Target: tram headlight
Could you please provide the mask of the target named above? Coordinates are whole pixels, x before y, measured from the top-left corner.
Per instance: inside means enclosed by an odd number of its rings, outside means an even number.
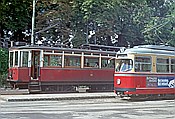
[[[119,86],[121,84],[121,80],[119,79],[118,78],[116,82]]]

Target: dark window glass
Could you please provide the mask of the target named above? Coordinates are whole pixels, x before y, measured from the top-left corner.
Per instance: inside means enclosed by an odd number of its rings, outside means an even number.
[[[171,59],[171,72],[174,72],[175,74],[175,59]]]
[[[81,64],[80,59],[82,59],[78,56],[65,56],[64,62],[65,64],[65,68],[67,66],[80,67]]]
[[[99,66],[99,58],[85,57],[84,62],[84,67],[94,68],[98,68]]]
[[[13,67],[13,56],[14,52],[10,52],[10,67]]]
[[[169,72],[169,59],[167,58],[157,58],[157,61],[156,66],[157,72]]]
[[[23,51],[22,63],[22,67],[27,67],[28,65],[28,51]]]
[[[140,57],[135,57],[135,71],[138,72],[150,72],[151,70],[151,63],[152,65],[151,61],[151,57],[144,57],[138,56]]]
[[[15,66],[18,66],[18,51],[15,51]]]

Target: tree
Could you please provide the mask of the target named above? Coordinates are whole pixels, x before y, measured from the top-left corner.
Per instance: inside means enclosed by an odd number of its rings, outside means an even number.
[[[36,38],[41,40],[44,42],[49,42],[47,41],[53,42],[60,43],[60,44],[69,39],[69,35],[71,34],[70,24],[71,24],[70,18],[71,20],[71,0],[51,0],[49,1],[45,0],[41,0],[37,2],[36,7],[36,13],[37,11],[36,18],[36,27],[35,32],[37,37]]]
[[[174,7],[175,3],[174,1],[158,0],[155,1],[147,0],[147,2],[149,10],[149,14],[150,14],[147,20],[145,20],[146,26],[145,24],[145,28],[143,32],[145,38],[145,42],[149,44],[164,44],[164,45],[168,43],[168,44],[173,45],[175,46],[174,41],[175,36],[174,33],[174,22],[175,24],[174,17]]]
[[[22,41],[24,37],[24,34],[21,32],[27,30],[29,31],[31,27],[31,11],[32,5],[31,7],[32,0],[2,0],[2,2],[0,4],[0,24],[1,22],[0,33],[1,34],[0,36],[4,38],[4,37],[9,37],[8,34],[9,30],[12,34],[11,39],[9,40],[18,41]],[[5,32],[6,34],[4,34]],[[7,35],[5,36],[3,35]]]

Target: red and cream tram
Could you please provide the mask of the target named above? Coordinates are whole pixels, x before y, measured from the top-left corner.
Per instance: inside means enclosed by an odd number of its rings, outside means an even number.
[[[127,49],[123,52],[117,54],[115,71],[114,76],[114,90],[117,95],[122,97],[126,97],[130,99],[145,98],[147,99],[152,98],[175,98],[175,49],[174,47],[158,45],[143,45],[141,46],[136,46],[132,48],[128,49]]]
[[[9,49],[9,77],[7,80],[14,88],[18,87],[19,88],[28,88],[31,93],[35,93],[44,92],[48,93],[61,92],[78,92],[76,91],[82,92],[88,90],[89,92],[104,91],[113,91],[113,82],[114,64],[114,60],[108,64],[108,60],[112,58],[112,57],[116,57],[116,54],[119,48],[106,46],[84,45],[86,49],[67,48],[59,47],[35,46],[14,46]]]

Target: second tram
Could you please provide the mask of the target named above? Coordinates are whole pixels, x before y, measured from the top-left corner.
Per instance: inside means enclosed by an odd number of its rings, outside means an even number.
[[[131,99],[144,98],[148,99],[151,98],[171,98],[175,99],[175,49],[174,47],[159,45],[143,45],[141,46],[136,46],[132,48],[128,49],[123,52],[117,54],[116,65],[114,76],[114,87],[115,93],[119,96],[123,98]]]

